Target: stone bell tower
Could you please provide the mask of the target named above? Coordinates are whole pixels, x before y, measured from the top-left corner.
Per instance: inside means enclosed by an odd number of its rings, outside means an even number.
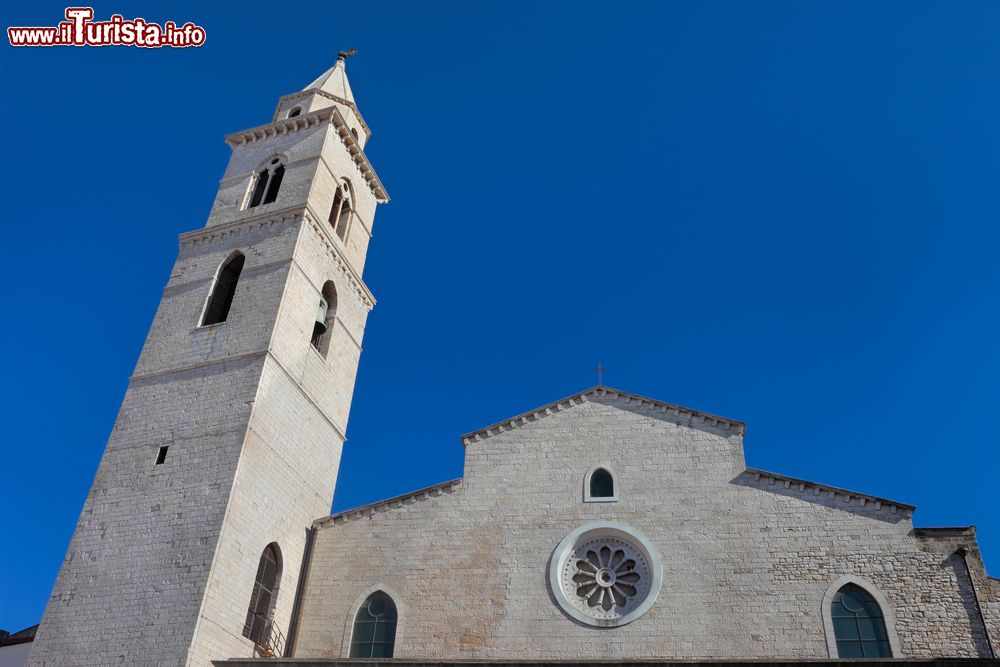
[[[333,67],[301,91],[281,98],[271,122],[225,137],[233,152],[205,227],[179,236],[179,252],[49,601],[29,660],[32,665],[127,664],[208,665],[210,660],[253,655],[260,645],[287,633],[309,524],[330,511],[367,317],[375,301],[361,277],[377,205],[389,200],[363,149],[371,134],[357,107],[345,71],[346,52]]]

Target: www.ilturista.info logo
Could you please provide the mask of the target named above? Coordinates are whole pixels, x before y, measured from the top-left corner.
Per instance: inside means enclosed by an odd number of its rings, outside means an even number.
[[[182,27],[170,20],[161,25],[149,22],[142,18],[127,20],[118,14],[112,15],[108,21],[93,21],[94,11],[92,7],[70,7],[65,10],[66,21],[60,21],[56,27],[8,27],[7,32],[11,46],[19,47],[82,46],[134,46],[146,48],[173,47],[198,47],[204,44],[206,36],[205,29],[187,21]]]

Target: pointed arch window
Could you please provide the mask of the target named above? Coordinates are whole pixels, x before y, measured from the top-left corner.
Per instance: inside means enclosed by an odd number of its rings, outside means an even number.
[[[609,465],[602,464],[590,470],[585,477],[584,484],[584,502],[613,502],[619,500],[616,493],[615,476]]]
[[[302,111],[302,106],[293,106],[289,111],[286,118],[291,118],[296,117],[300,115]]]
[[[261,555],[242,635],[257,644],[261,642],[262,638],[266,639],[273,614],[274,604],[276,599],[281,570],[280,552],[276,544],[272,543],[266,547]]]
[[[204,313],[201,326],[204,326],[226,322],[245,260],[244,255],[237,251],[223,263],[217,273]]]
[[[316,316],[311,341],[312,346],[322,355],[326,357],[328,352],[337,308],[337,295],[335,286],[332,281],[327,281],[323,286]]]
[[[390,596],[382,591],[377,591],[366,599],[359,609],[355,617],[352,634],[350,658],[393,658],[397,618],[396,606]]]
[[[284,164],[280,158],[275,157],[256,173],[254,186],[248,208],[256,207],[261,204],[266,204],[274,202],[278,194],[285,170]]]
[[[352,191],[349,181],[343,179],[338,185],[334,194],[334,198],[328,220],[329,223],[334,230],[336,234],[342,241],[346,241],[349,230],[352,208]]]
[[[833,598],[830,610],[837,649],[837,658],[893,658],[883,613],[878,603],[870,593],[856,584],[851,583],[840,588]]]

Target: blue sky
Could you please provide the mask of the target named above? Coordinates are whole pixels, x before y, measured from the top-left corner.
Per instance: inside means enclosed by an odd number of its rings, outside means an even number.
[[[378,212],[365,278],[379,301],[369,322],[334,508],[347,508],[461,475],[463,453],[457,435],[595,384],[591,367],[603,360],[609,385],[748,422],[747,464],[918,505],[916,526],[977,525],[989,572],[1000,577],[1000,510],[995,487],[1000,460],[995,426],[1000,350],[998,243],[1000,4],[984,2],[312,3],[276,10],[274,3],[122,2],[95,5],[96,14],[196,22],[208,31],[205,47],[185,50],[0,48],[4,220],[3,407],[4,536],[0,567],[0,629],[17,630],[39,620],[184,231],[202,227],[229,155],[222,135],[269,121],[278,98],[309,83],[347,46],[360,49],[348,67],[357,100],[374,133],[367,151],[394,200]],[[65,5],[36,1],[5,9],[3,25],[56,25]]]

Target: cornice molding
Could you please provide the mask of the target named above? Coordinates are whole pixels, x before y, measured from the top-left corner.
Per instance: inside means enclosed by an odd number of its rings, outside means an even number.
[[[332,124],[364,178],[367,184],[379,203],[388,203],[389,196],[370,162],[364,153],[359,142],[355,139],[337,107],[326,107],[303,115],[276,121],[270,123],[227,135],[224,140],[233,148],[326,124]]]
[[[353,113],[364,129],[368,138],[372,137],[372,132],[360,112],[356,104],[351,101],[318,88],[311,88],[306,90],[300,91],[283,96],[279,99],[277,108],[272,118],[272,122],[278,120],[278,111],[285,102],[294,100],[311,95],[318,95],[344,105],[351,109]]]
[[[188,232],[179,235],[179,244],[182,249],[208,244],[242,233],[256,231],[282,224],[292,224],[298,221],[301,215],[301,205],[272,212],[268,211],[255,216],[244,217],[230,222],[206,227]]]
[[[258,216],[241,219],[184,233],[179,236],[179,244],[182,249],[200,246],[223,240],[235,235],[267,228],[282,224],[293,224],[302,219],[306,220],[319,236],[328,254],[344,275],[349,285],[358,295],[365,307],[371,310],[376,302],[374,296],[334,242],[309,206],[300,204],[293,208]]]
[[[745,423],[626,392],[599,385],[589,389],[472,432],[460,436],[464,446],[469,445],[540,419],[550,415],[595,399],[609,399],[615,402],[620,401],[627,405],[638,407],[648,406],[676,418],[688,420],[688,425],[694,427],[707,425],[731,431],[740,436],[744,436],[746,431]]]
[[[331,235],[312,209],[307,205],[304,211],[304,216],[318,236],[325,247],[328,254],[344,275],[350,286],[358,295],[364,304],[370,311],[376,303],[374,296],[331,238]]]
[[[367,517],[393,509],[411,505],[415,503],[453,493],[462,482],[462,478],[458,478],[409,493],[347,510],[342,512],[318,519],[312,523],[313,528],[324,528]]]
[[[756,482],[764,480],[761,486],[781,484],[783,488],[817,496],[823,495],[830,500],[839,500],[848,505],[853,505],[862,507],[871,504],[876,511],[886,511],[891,514],[895,514],[901,511],[904,517],[910,518],[916,507],[911,505],[871,495],[775,473],[748,467],[745,472]]]

